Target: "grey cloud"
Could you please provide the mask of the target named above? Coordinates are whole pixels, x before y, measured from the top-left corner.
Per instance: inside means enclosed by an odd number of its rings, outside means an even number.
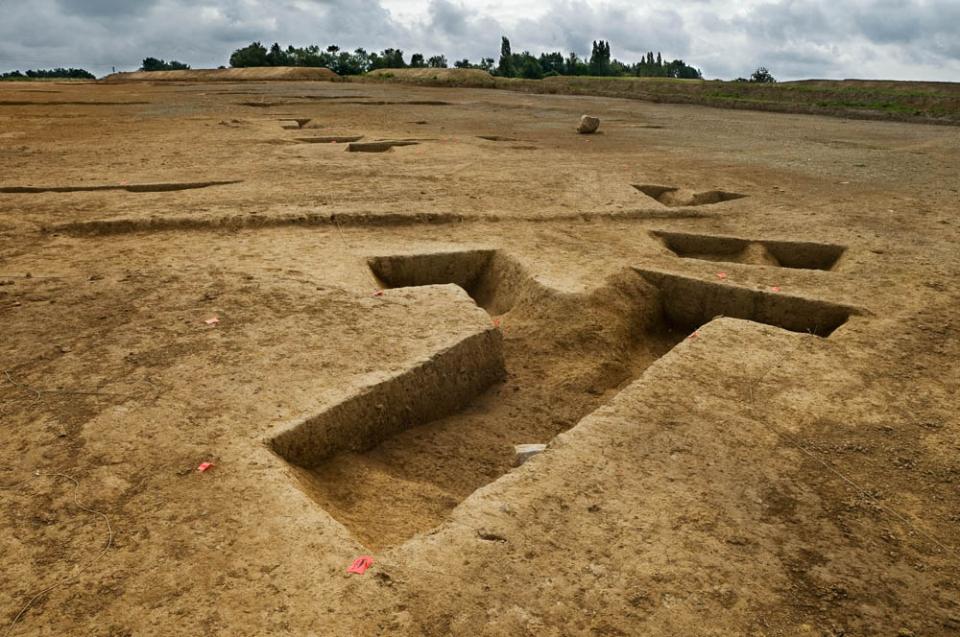
[[[631,2],[594,4],[581,0],[560,0],[551,6],[551,10],[541,19],[520,21],[515,30],[519,41],[536,43],[532,45],[522,44],[519,48],[528,48],[570,51],[588,55],[592,41],[602,39],[610,41],[614,57],[625,60],[637,59],[648,50],[660,50],[674,58],[686,55],[689,45],[689,37],[685,30],[684,19],[680,13],[655,6],[642,8]]]
[[[832,77],[868,76],[913,79],[960,80],[960,39],[954,34],[960,19],[959,0],[769,0],[754,5],[727,0],[699,0],[667,6],[647,0],[547,0],[546,4],[517,0],[516,5],[528,4],[531,17],[517,20],[502,19],[464,0],[433,0],[419,9],[418,18],[401,22],[378,0],[99,0],[0,0],[0,69],[81,65],[101,74],[113,67],[135,68],[144,56],[180,59],[197,67],[225,64],[231,51],[254,40],[300,45],[337,43],[345,49],[398,47],[407,52],[444,53],[449,60],[498,56],[501,33],[510,37],[515,50],[575,52],[588,55],[592,39],[609,39],[615,57],[630,62],[651,49],[701,67],[707,76],[734,77],[748,73],[759,64],[768,65],[781,80],[809,76]]]
[[[470,13],[461,5],[457,5],[447,0],[433,0],[429,6],[430,19],[429,26],[430,30],[440,32],[450,36],[462,36],[468,34]]]
[[[158,4],[157,0],[56,0],[63,9],[64,13],[83,16],[104,17],[115,18],[130,15],[141,14],[150,10],[154,5]]]

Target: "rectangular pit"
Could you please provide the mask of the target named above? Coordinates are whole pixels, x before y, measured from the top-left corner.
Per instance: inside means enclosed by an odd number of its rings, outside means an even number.
[[[481,307],[494,316],[503,314],[511,309],[521,295],[535,292],[540,287],[515,261],[493,249],[475,249],[372,257],[368,259],[368,265],[378,281],[388,288],[407,287],[451,283],[461,287]]]

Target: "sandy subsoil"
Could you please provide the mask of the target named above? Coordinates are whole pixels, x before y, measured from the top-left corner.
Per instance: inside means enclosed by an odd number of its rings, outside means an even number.
[[[325,82],[167,83],[0,85],[0,519],[0,634],[9,635],[942,635],[960,634],[960,295],[955,284],[960,269],[960,131],[949,128],[649,104],[611,99]],[[514,468],[514,444],[548,443],[547,451]],[[602,117],[601,134],[581,137],[573,129],[583,112]],[[347,143],[405,142],[380,152],[347,152]],[[360,554],[375,560],[363,576],[345,572]],[[666,202],[635,187],[652,184],[672,189]]]

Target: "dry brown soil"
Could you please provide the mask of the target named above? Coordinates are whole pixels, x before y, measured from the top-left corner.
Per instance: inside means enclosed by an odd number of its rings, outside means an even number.
[[[0,635],[539,635],[960,635],[960,191],[960,129],[484,90],[321,82],[0,84]],[[547,451],[515,468],[513,446],[548,442]],[[600,135],[578,136],[573,129],[583,112],[601,117]],[[363,576],[345,572],[360,554],[375,560]],[[347,142],[372,143],[383,152],[347,152]],[[637,185],[667,188],[648,196]]]

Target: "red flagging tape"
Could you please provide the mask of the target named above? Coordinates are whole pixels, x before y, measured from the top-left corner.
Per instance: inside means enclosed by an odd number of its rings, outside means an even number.
[[[346,571],[349,573],[361,575],[373,565],[373,558],[370,556],[359,556]]]

